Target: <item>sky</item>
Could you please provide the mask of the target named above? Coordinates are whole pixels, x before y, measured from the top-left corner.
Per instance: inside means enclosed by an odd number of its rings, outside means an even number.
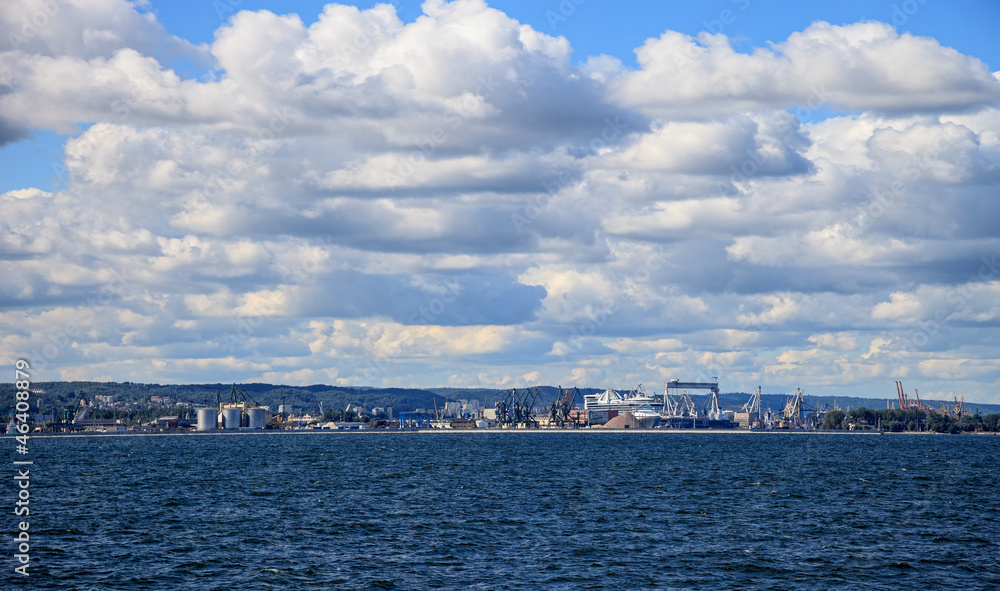
[[[418,387],[522,387],[539,385],[663,389],[664,380],[718,380],[724,390],[895,398],[895,379],[922,398],[1000,403],[1000,46],[995,41],[1000,5],[988,1],[780,2],[753,0],[612,3],[598,0],[355,3],[239,1],[12,0],[0,9],[0,352],[33,364],[33,380],[102,380],[169,383],[250,382]]]

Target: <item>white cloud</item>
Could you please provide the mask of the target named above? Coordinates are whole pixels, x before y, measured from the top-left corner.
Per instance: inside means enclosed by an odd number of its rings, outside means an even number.
[[[738,317],[738,321],[743,325],[751,326],[781,324],[799,316],[802,311],[802,298],[792,294],[787,293],[762,296],[758,299],[764,308],[760,313],[748,313]]]
[[[171,55],[186,54],[199,58],[202,52],[187,41],[168,34],[152,13],[136,10],[142,3],[123,0],[59,0],[51,2],[35,2],[31,0],[9,0],[0,5],[0,29],[6,31],[5,42],[9,42],[12,49],[25,53],[58,56],[108,56],[121,48],[131,48]]]
[[[857,338],[854,334],[847,332],[839,333],[828,333],[812,335],[807,339],[817,347],[842,351],[854,351],[858,346]]]
[[[987,105],[1000,99],[1000,85],[982,62],[939,44],[935,39],[898,33],[886,24],[871,22],[840,26],[818,22],[769,49],[758,48],[749,54],[735,52],[726,36],[703,33],[696,39],[671,31],[648,41],[637,51],[640,70],[622,72],[611,84],[619,101],[662,117],[702,117],[706,115],[773,108],[828,104],[851,111],[861,109],[891,112],[962,109]]]
[[[22,199],[20,200],[39,198],[44,198],[51,197],[51,193],[35,188],[26,188],[28,189],[12,190],[0,195],[0,199],[6,200],[13,199]]]
[[[984,277],[971,276],[967,282],[949,286],[933,285],[923,285],[912,291],[891,293],[888,300],[876,304],[871,310],[872,319],[894,322],[907,322],[928,321],[939,325],[950,323],[970,323],[995,324],[1000,318],[1000,277],[988,273],[989,268],[985,263],[979,267]]]

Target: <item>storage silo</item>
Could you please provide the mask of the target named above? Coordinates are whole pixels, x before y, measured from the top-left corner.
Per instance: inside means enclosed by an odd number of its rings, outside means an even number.
[[[248,427],[251,429],[264,429],[266,425],[267,416],[266,418],[267,409],[263,407],[254,407],[247,410],[248,418]]]
[[[201,408],[197,410],[197,431],[210,431],[218,428],[218,411],[214,408]]]
[[[238,407],[226,407],[222,409],[223,421],[223,429],[228,430],[237,430],[241,427],[242,415],[242,408]]]

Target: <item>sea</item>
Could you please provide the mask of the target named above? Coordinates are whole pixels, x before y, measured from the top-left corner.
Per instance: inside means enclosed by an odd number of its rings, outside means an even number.
[[[15,574],[15,519],[9,511],[5,588],[79,590],[434,589],[1000,589],[1000,437],[773,433],[586,432],[280,432],[30,438],[30,461],[30,576]],[[4,498],[12,508],[17,494],[8,485]]]

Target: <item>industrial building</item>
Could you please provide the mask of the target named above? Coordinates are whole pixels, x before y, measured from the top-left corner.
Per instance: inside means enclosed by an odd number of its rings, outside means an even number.
[[[228,402],[222,402],[221,396],[217,396],[218,400],[218,407],[205,407],[197,409],[197,431],[205,431],[224,430],[228,431],[245,429],[262,430],[268,427],[272,420],[268,407],[259,405],[243,390],[237,390],[234,383]]]

